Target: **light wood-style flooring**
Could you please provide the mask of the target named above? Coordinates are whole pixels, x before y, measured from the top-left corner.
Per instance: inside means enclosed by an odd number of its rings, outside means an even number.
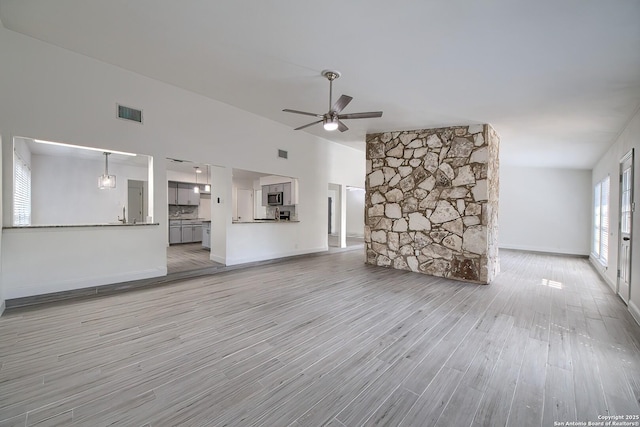
[[[365,265],[360,250],[301,258],[191,279],[167,285],[91,299],[9,310],[0,319],[0,426],[63,425],[100,426],[348,426],[373,425],[404,426],[552,426],[554,421],[598,421],[598,416],[640,414],[640,330],[622,304],[584,259],[501,250],[502,272],[491,286],[474,285]]]
[[[210,260],[210,251],[202,246],[200,242],[196,243],[190,243],[170,245],[167,249],[167,274],[214,267],[220,267],[224,265]]]
[[[328,235],[328,252],[333,253],[352,250],[360,250],[364,251],[364,237],[346,237],[346,247],[341,249],[340,245],[339,236],[337,235]]]

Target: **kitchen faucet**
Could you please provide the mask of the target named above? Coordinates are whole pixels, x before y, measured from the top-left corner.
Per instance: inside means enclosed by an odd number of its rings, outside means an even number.
[[[126,216],[126,210],[124,205],[123,207],[123,211],[122,216],[124,217],[120,218],[118,215],[118,221],[122,222],[122,224],[126,224],[127,223]]]

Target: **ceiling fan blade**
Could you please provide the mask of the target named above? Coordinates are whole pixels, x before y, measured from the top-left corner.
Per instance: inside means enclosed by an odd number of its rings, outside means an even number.
[[[323,115],[319,114],[301,111],[298,110],[286,109],[281,110],[284,112],[299,114],[316,117],[323,117]]]
[[[338,113],[344,109],[352,100],[353,98],[349,96],[345,95],[341,95],[341,96],[334,104],[331,109],[332,112]]]
[[[318,123],[320,123],[324,120],[320,120],[302,126],[294,129],[295,130],[300,130],[308,127]]]
[[[377,111],[379,112],[369,112],[357,113],[353,113],[338,115],[339,120],[340,119],[355,119],[372,118],[376,118],[381,117],[383,113],[382,111]]]
[[[344,132],[348,130],[349,129],[344,123],[339,120],[338,121],[338,129],[340,132]]]

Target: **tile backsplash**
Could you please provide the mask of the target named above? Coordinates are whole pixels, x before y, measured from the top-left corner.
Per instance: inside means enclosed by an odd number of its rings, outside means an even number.
[[[198,206],[169,205],[169,218],[175,218],[194,219],[198,218]]]

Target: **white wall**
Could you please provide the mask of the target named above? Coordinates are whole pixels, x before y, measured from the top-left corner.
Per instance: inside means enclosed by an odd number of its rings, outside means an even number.
[[[4,289],[2,275],[2,263],[0,262],[0,316],[4,312],[5,306],[5,302]],[[2,136],[0,131],[0,189],[2,189],[3,175],[3,141]],[[4,223],[3,222],[3,211],[2,207],[3,203],[2,197],[0,197],[0,224]],[[2,259],[2,233],[0,233],[0,260]]]
[[[347,236],[356,237],[364,237],[364,225],[365,193],[364,189],[357,188],[359,189],[347,189],[346,196],[346,202],[347,206],[346,211],[346,232]]]
[[[630,150],[634,148],[634,178],[633,182],[634,190],[633,200],[636,206],[640,206],[640,109],[635,114],[621,134],[594,167],[591,182],[591,188],[609,174],[611,181],[609,209],[609,220],[610,228],[608,262],[608,267],[601,266],[599,262],[592,259],[592,263],[612,288],[616,292],[617,282],[619,223],[619,167],[620,161]],[[629,309],[638,323],[640,323],[640,272],[640,225],[640,209],[635,209],[632,220],[633,227],[632,238],[631,295],[629,303]]]
[[[68,228],[27,228],[3,230],[2,245],[2,276],[5,298],[9,299],[60,291],[147,278],[166,274],[166,261],[164,257],[157,257],[154,248],[165,248],[164,231],[157,225],[137,226],[76,227]],[[114,260],[118,262],[116,267]]]
[[[128,179],[147,181],[149,168],[113,162],[109,161],[109,173],[116,176],[116,189],[98,189],[98,176],[104,172],[104,160],[99,160],[32,154],[31,168],[32,172],[32,225],[118,223],[118,217],[123,217],[123,205],[128,210]]]
[[[16,135],[150,155],[156,159],[151,181],[156,182],[152,210],[161,226],[148,228],[143,242],[137,242],[136,252],[145,252],[144,263],[133,266],[129,261],[130,252],[111,251],[99,260],[95,272],[104,268],[118,275],[118,280],[140,277],[140,271],[159,276],[157,268],[162,261],[166,267],[167,189],[166,158],[196,159],[200,162],[223,166],[224,188],[217,189],[211,198],[220,196],[221,202],[212,205],[212,224],[217,215],[223,216],[220,230],[211,233],[220,239],[212,244],[212,257],[221,262],[271,258],[326,249],[326,198],[328,182],[364,187],[365,161],[362,152],[316,137],[196,94],[42,42],[0,27],[0,56],[12,59],[3,63],[0,78],[0,126],[4,142]],[[26,277],[33,282],[29,292],[54,292],[61,288],[82,287],[103,282],[93,278],[91,266],[76,275],[74,261],[86,253],[96,253],[112,238],[86,229],[63,231],[65,256],[56,264],[47,263],[48,252],[40,245],[27,247],[24,242],[51,238],[43,232],[35,238],[7,230],[2,232],[13,237],[2,239],[3,269],[2,274],[6,295],[15,295]],[[299,216],[301,220],[294,232],[279,234],[280,238],[273,239],[270,231],[263,232],[258,224],[250,224],[250,229],[232,223],[230,168],[261,171],[269,174],[298,177],[299,181]],[[31,277],[23,265],[4,262],[8,252],[13,257],[28,257],[34,265],[45,264],[61,279],[47,287],[47,276]],[[11,212],[12,174],[6,169],[9,150],[5,142],[3,149],[3,224],[8,225],[7,212]],[[144,125],[114,118],[115,103],[136,106],[145,110]],[[265,237],[259,247],[245,244],[257,235]],[[277,148],[289,151],[289,161],[276,158]],[[133,240],[143,236],[131,234]]]
[[[500,171],[499,224],[498,236],[499,247],[557,253],[589,255],[589,237],[591,226],[591,172],[587,170],[532,168],[501,166]]]

